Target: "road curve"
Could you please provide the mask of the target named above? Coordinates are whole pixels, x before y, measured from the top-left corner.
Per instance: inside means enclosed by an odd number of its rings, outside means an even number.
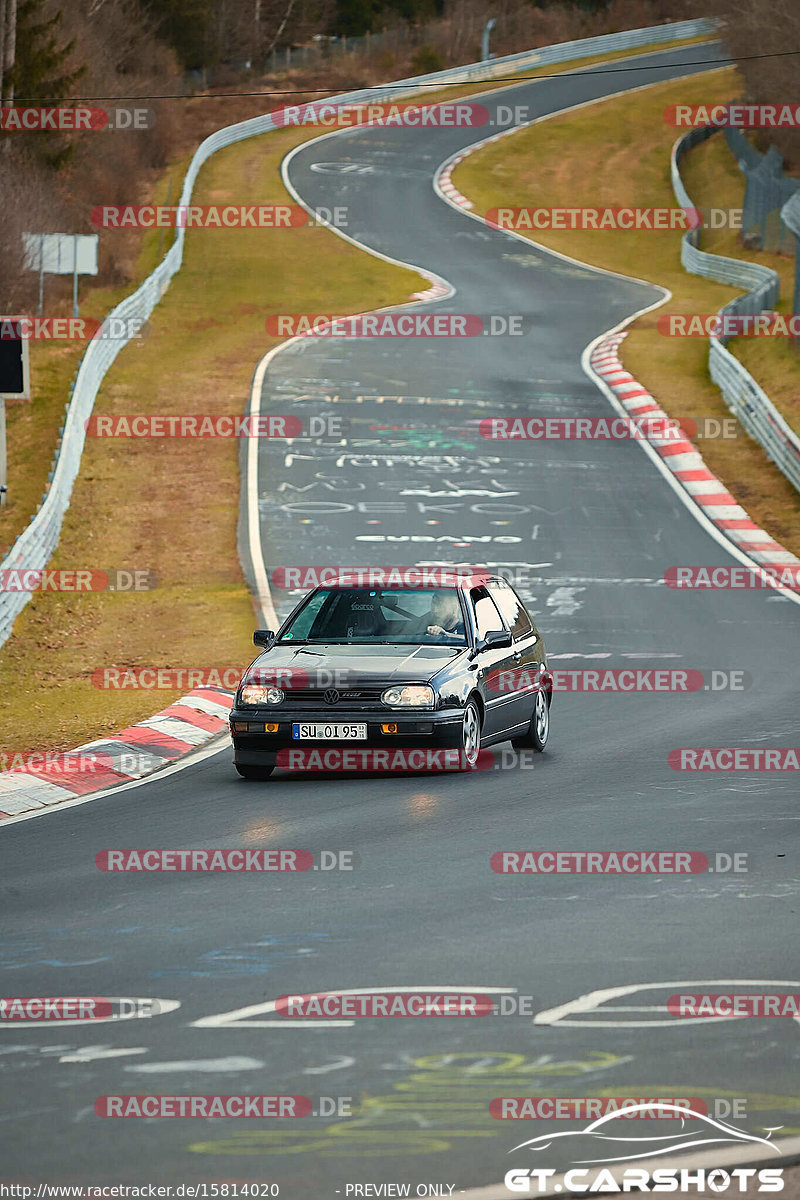
[[[530,330],[521,338],[305,340],[272,357],[262,385],[261,411],[336,414],[346,421],[346,440],[260,446],[258,483],[261,541],[266,564],[469,562],[527,569],[526,591],[556,666],[675,667],[745,672],[746,690],[666,695],[559,695],[554,703],[552,744],[531,770],[495,751],[495,769],[469,776],[276,778],[262,786],[235,777],[228,747],[177,773],[65,811],[9,825],[0,836],[3,995],[156,996],[181,1002],[170,1014],[91,1028],[0,1027],[5,1173],[11,1178],[80,1183],[271,1181],[288,1197],[336,1197],[351,1183],[425,1182],[463,1189],[492,1182],[531,1158],[510,1149],[541,1130],[491,1119],[488,1102],[499,1095],[750,1097],[746,1128],[793,1124],[799,1028],[788,1020],[663,1025],[669,986],[740,980],[791,981],[796,933],[789,917],[799,881],[787,843],[796,818],[791,774],[678,773],[668,766],[669,751],[682,746],[788,746],[796,736],[796,672],[786,652],[799,623],[796,605],[769,592],[675,592],[662,585],[666,568],[681,563],[731,564],[733,560],[698,524],[637,445],[623,442],[484,443],[476,422],[494,414],[610,416],[609,403],[580,369],[581,352],[596,335],[661,297],[654,286],[594,272],[473,222],[441,203],[430,186],[437,164],[476,137],[476,131],[374,128],[306,143],[286,167],[291,185],[308,205],[348,205],[351,236],[365,246],[436,272],[456,290],[430,312],[524,315]],[[339,988],[426,985],[508,989],[540,1012],[598,989],[663,983],[621,1002],[640,1011],[583,1017],[572,1024],[533,1024],[529,1014],[456,1020],[365,1020],[346,1027],[283,1028],[225,1015],[287,994]],[[136,847],[303,848],[351,852],[353,869],[295,875],[105,874],[93,861],[103,848]],[[284,1120],[101,1120],[92,1109],[98,1095],[150,1093],[299,1094],[352,1099],[353,1115]],[[490,871],[495,850],[677,850],[749,855],[749,872],[735,875],[506,877]],[[518,85],[481,102],[532,104],[542,114],[628,88],[695,72],[707,46],[645,55],[639,71],[616,74],[591,69]],[[564,1169],[572,1152],[554,1145],[545,1165]],[[294,598],[275,589],[275,605],[284,613]]]

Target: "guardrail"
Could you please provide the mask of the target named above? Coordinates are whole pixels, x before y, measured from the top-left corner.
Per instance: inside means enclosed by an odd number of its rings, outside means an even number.
[[[781,217],[782,206],[800,189],[800,180],[787,176],[783,172],[783,157],[775,146],[770,146],[766,153],[760,154],[747,139],[741,128],[730,126],[723,129],[728,146],[745,178],[745,191],[742,214],[741,237],[746,246],[749,239],[756,239],[758,249],[783,252],[792,241],[790,231]]]
[[[782,221],[795,237],[795,275],[793,295],[793,314],[800,314],[800,192],[796,192],[783,206],[781,210],[781,217]]]
[[[766,393],[738,360],[725,348],[730,337],[710,336],[708,364],[711,377],[720,389],[728,406],[749,434],[760,443],[768,455],[794,487],[800,490],[800,440],[778,411]],[[720,314],[754,315],[774,308],[779,296],[780,276],[769,267],[702,251],[699,247],[699,229],[692,229],[682,235],[681,263],[689,273],[748,290],[719,310]],[[676,141],[671,153],[671,173],[673,190],[679,206],[686,208],[695,208],[681,178],[679,164],[686,152],[718,131],[716,127],[702,127],[691,131]]]
[[[0,565],[0,569],[44,569],[56,547],[79,467],[85,440],[85,423],[90,417],[101,382],[127,340],[99,338],[91,342],[82,359],[72,387],[60,448],[56,452],[50,483],[39,509]],[[500,75],[520,73],[529,68],[655,43],[666,43],[714,32],[718,25],[712,20],[704,18],[578,40],[433,73],[328,98],[330,103],[351,104],[369,100],[380,102],[414,95],[427,84],[490,81]],[[112,318],[138,318],[143,322],[147,320],[182,264],[185,229],[177,228],[175,240],[165,257],[141,286],[107,315],[100,332],[105,333]],[[200,168],[217,150],[278,127],[269,113],[218,130],[199,145],[188,167],[178,205],[189,205]],[[28,592],[0,592],[0,647],[10,636],[15,618],[32,597]]]

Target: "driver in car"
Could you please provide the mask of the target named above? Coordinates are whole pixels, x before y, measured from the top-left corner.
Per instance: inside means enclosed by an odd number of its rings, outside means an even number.
[[[435,591],[432,597],[431,608],[427,613],[423,613],[416,628],[416,633],[421,636],[427,635],[439,638],[451,636],[463,636],[465,631],[457,594],[453,591]]]

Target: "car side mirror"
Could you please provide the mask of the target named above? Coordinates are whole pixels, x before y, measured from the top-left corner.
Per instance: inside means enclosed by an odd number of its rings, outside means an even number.
[[[511,647],[513,640],[510,631],[506,630],[498,630],[488,632],[483,640],[483,649],[489,649]]]
[[[270,630],[264,630],[260,629],[253,632],[253,641],[256,646],[267,648],[272,645],[275,639],[275,633]]]
[[[477,641],[469,656],[470,661],[474,660],[477,655],[485,650],[498,648],[509,647],[512,645],[513,641],[510,631],[506,630],[489,631],[484,638]]]

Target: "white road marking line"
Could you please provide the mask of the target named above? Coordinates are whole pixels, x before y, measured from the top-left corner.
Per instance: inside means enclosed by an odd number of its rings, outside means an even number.
[[[208,1073],[218,1073],[260,1069],[266,1065],[263,1060],[244,1056],[230,1056],[213,1059],[167,1061],[129,1065],[123,1069],[127,1072],[142,1074],[153,1074],[190,1071]]]
[[[595,1012],[601,1016],[607,1001],[635,994],[640,991],[664,990],[671,989],[676,992],[682,989],[687,993],[691,989],[708,989],[734,987],[757,987],[762,988],[779,987],[800,988],[800,981],[748,979],[723,979],[715,980],[668,981],[632,984],[592,991],[556,1007],[541,1011],[534,1016],[532,1023],[538,1025],[556,1025],[568,1027],[647,1028],[658,1026],[686,1026],[740,1019],[736,1017],[674,1017],[667,1021],[636,1021],[570,1020],[569,1017]],[[791,1020],[800,1021],[800,1016],[794,1016]]]
[[[315,1028],[353,1026],[356,1019],[329,1019],[309,1018],[305,1019],[249,1020],[245,1019],[260,1014],[277,1012],[277,999],[198,1019],[191,1023],[193,1027],[208,1028],[271,1028],[292,1027]],[[458,985],[408,985],[375,986],[346,989],[318,989],[308,994],[319,995],[323,994],[340,996],[414,992],[514,994],[517,988]]]

